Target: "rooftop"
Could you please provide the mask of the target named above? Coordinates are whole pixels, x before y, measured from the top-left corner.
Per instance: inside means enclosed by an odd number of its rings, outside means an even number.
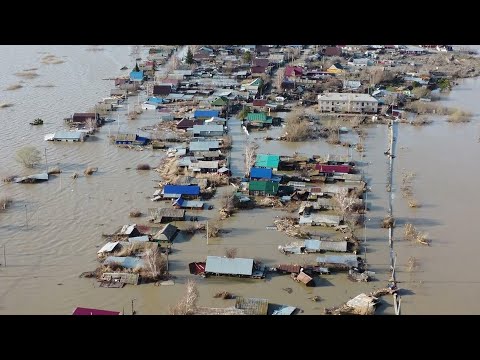
[[[379,101],[376,99],[368,94],[346,93],[328,93],[324,94],[318,95],[318,100],[325,101],[354,101],[369,102],[373,102],[377,103]]]

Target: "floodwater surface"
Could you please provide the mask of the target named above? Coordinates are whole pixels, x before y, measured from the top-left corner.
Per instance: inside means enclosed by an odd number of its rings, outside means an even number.
[[[361,293],[384,287],[389,279],[389,252],[387,231],[379,226],[389,207],[386,187],[388,164],[384,152],[388,146],[386,125],[372,125],[368,131],[365,158],[354,151],[352,155],[367,178],[371,190],[368,194],[369,211],[365,229],[359,229],[359,237],[366,240],[368,262],[377,280],[369,283],[351,283],[343,273],[316,278],[316,288],[307,288],[291,280],[288,276],[269,275],[263,280],[216,278],[201,279],[189,274],[188,262],[203,261],[207,255],[224,255],[226,248],[238,248],[237,256],[254,258],[271,267],[279,263],[309,263],[315,256],[285,256],[278,251],[278,246],[296,240],[282,233],[266,229],[279,216],[287,215],[284,211],[267,209],[241,211],[222,223],[227,232],[221,238],[206,240],[202,234],[178,236],[170,259],[170,271],[175,277],[175,286],[138,285],[117,289],[99,288],[94,280],[79,278],[80,273],[97,268],[96,252],[103,244],[102,233],[110,233],[133,220],[127,216],[134,207],[146,213],[153,203],[149,200],[159,177],[155,171],[135,171],[136,164],[147,163],[155,167],[164,155],[163,151],[119,149],[108,142],[108,135],[118,132],[131,132],[159,121],[154,112],[146,110],[138,120],[127,121],[124,110],[112,115],[117,121],[103,127],[95,136],[80,144],[44,142],[43,135],[63,129],[63,119],[75,112],[86,112],[110,92],[114,81],[105,80],[128,72],[119,69],[126,64],[131,70],[137,57],[145,57],[145,48],[136,53],[132,46],[104,46],[103,50],[91,51],[89,46],[0,46],[0,103],[12,103],[12,107],[0,108],[1,176],[30,174],[14,160],[15,152],[24,145],[34,145],[45,154],[49,167],[59,165],[63,172],[45,183],[28,185],[0,183],[0,195],[7,194],[14,199],[12,207],[0,215],[0,314],[69,314],[78,306],[131,312],[132,300],[137,314],[166,314],[184,292],[186,279],[196,279],[199,289],[199,306],[230,307],[234,300],[213,299],[215,292],[228,291],[239,296],[267,298],[272,303],[296,306],[305,314],[322,314],[324,308],[337,305]],[[475,257],[479,248],[472,220],[480,209],[480,195],[475,187],[480,174],[472,164],[480,148],[477,117],[469,124],[447,124],[442,117],[422,129],[400,123],[397,141],[393,195],[393,209],[396,220],[395,237],[399,286],[403,289],[402,314],[480,314],[475,295],[480,292],[480,284],[475,278]],[[288,143],[261,140],[267,133],[253,133],[247,137],[260,144],[259,152],[287,155],[297,152],[305,155],[348,154],[347,148],[329,146],[323,139],[302,143]],[[449,106],[458,106],[479,114],[480,83],[477,78],[461,81],[444,102]],[[236,119],[229,119],[229,125],[234,141],[231,165],[234,175],[241,175],[244,169],[242,153],[247,138]],[[412,210],[400,193],[399,184],[403,170],[415,172],[414,192],[422,207]],[[433,242],[430,247],[407,243],[402,238],[404,224],[409,222],[428,233]],[[393,314],[390,297],[385,297],[376,313]],[[218,200],[213,200],[216,209],[199,213],[200,222],[217,216]],[[65,62],[58,64],[42,64],[42,57],[51,53]],[[315,227],[312,232],[319,236],[338,237],[339,233]],[[33,67],[38,76],[32,78],[20,77],[14,74]],[[82,171],[88,166],[98,167],[98,172],[86,178]],[[407,265],[410,257],[415,257],[419,266],[410,272]],[[29,126],[29,122],[38,117],[45,120],[44,126]],[[268,131],[268,136],[279,136],[281,128]],[[4,89],[19,82],[22,88],[9,91]],[[131,105],[143,99],[133,97],[128,100]],[[75,172],[80,175],[75,181],[71,177]],[[319,295],[319,303],[309,299]],[[134,221],[145,223],[145,217]]]

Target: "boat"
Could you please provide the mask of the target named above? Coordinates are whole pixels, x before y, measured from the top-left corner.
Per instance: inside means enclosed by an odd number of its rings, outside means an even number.
[[[120,70],[126,70],[129,68],[127,66],[123,66]]]
[[[37,118],[32,122],[30,122],[30,125],[41,125],[43,124],[43,120],[39,118]]]

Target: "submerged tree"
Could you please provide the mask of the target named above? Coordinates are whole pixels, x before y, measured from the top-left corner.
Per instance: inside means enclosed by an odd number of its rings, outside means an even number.
[[[32,168],[36,165],[41,161],[41,157],[40,152],[39,150],[32,146],[26,146],[19,149],[16,153],[16,155],[15,160],[21,164],[28,168]]]

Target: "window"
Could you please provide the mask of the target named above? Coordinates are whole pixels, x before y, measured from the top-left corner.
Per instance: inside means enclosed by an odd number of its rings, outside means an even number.
[[[366,105],[365,104],[363,101],[361,105],[362,107]]]

